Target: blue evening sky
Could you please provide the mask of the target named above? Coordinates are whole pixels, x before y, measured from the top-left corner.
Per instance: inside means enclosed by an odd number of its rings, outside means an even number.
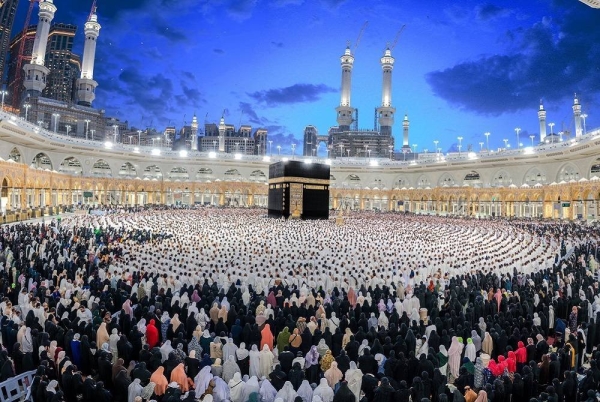
[[[436,139],[444,151],[455,148],[460,135],[464,151],[470,143],[477,151],[486,131],[491,132],[490,147],[499,147],[505,138],[515,146],[515,127],[521,127],[521,143],[531,144],[530,135],[539,133],[537,110],[541,98],[548,112],[547,122],[555,122],[554,132],[574,129],[572,110],[573,94],[577,91],[590,129],[600,126],[599,108],[600,98],[600,13],[575,0],[537,0],[500,2],[423,0],[98,0],[98,14],[102,29],[98,44],[95,77],[99,84],[94,106],[137,127],[151,126],[162,131],[168,123],[180,127],[196,113],[200,123],[217,122],[224,110],[227,123],[267,127],[273,144],[288,150],[294,141],[301,148],[304,126],[314,124],[323,135],[335,123],[335,107],[339,104],[340,58],[349,40],[353,47],[364,21],[370,21],[355,54],[352,89],[352,106],[359,108],[359,127],[372,129],[374,108],[381,102],[381,69],[379,62],[387,43],[392,41],[403,24],[407,25],[392,53],[396,60],[393,76],[393,105],[398,109],[394,129],[397,150],[402,145],[402,116],[407,113],[411,122],[410,143],[432,150]],[[79,25],[75,51],[83,52],[83,28],[92,0],[54,0],[58,8],[54,21]],[[22,2],[14,30],[22,28],[27,2]]]

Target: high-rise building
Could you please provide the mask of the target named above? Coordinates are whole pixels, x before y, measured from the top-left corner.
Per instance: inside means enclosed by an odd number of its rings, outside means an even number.
[[[45,61],[45,65],[50,71],[47,77],[46,86],[42,92],[44,97],[53,99],[64,102],[73,102],[75,95],[75,81],[80,77],[81,65],[80,57],[72,52],[75,35],[77,30],[77,26],[70,24],[65,24],[59,23],[52,26],[49,33]]]
[[[30,63],[33,46],[37,28],[37,25],[30,25],[25,32],[21,31],[10,41],[10,56],[8,74],[8,90],[12,107],[18,109],[25,89],[23,85],[23,74],[22,72],[19,80],[17,76],[18,59],[21,42],[25,41],[23,52],[23,59],[21,67],[26,64]]]
[[[4,0],[0,2],[0,75],[3,85],[6,81],[5,77],[6,73],[7,60],[10,42],[10,38],[14,20],[19,0]]]

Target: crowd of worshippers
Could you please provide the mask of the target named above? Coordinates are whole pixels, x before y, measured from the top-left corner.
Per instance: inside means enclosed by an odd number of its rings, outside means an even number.
[[[72,236],[55,222],[48,224],[21,224],[0,228],[0,263],[1,323],[0,382],[34,369],[35,375],[29,391],[33,402],[146,402],[202,401],[207,402],[435,402],[596,401],[600,380],[600,288],[592,272],[598,245],[581,241],[568,255],[564,249],[553,266],[530,274],[482,272],[448,277],[443,286],[434,278],[410,285],[404,281],[382,286],[326,290],[286,285],[278,281],[261,294],[239,280],[224,287],[206,278],[193,286],[176,282],[176,278],[144,272],[109,272],[112,260],[123,258],[118,236],[109,241],[99,232],[85,229]],[[87,253],[93,240],[103,245],[92,259]],[[549,223],[534,230],[561,230]],[[581,235],[587,230],[581,227],[574,231]],[[145,235],[139,235],[139,241],[149,241]]]

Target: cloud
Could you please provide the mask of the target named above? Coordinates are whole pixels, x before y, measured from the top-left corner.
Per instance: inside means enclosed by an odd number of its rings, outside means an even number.
[[[600,60],[600,32],[597,28],[597,20],[593,13],[575,3],[572,7],[566,6],[561,19],[556,21],[544,19],[521,31],[514,33],[516,44],[512,53],[488,55],[475,60],[463,62],[443,70],[430,72],[426,77],[435,94],[461,109],[488,115],[496,115],[535,107],[541,97],[549,101],[559,101],[584,90],[590,99],[597,97],[600,90],[600,70],[597,66],[597,60]]]
[[[337,8],[341,5],[347,1],[348,0],[321,0],[321,1],[326,7],[333,8]]]
[[[245,20],[251,16],[257,3],[257,0],[231,0],[228,5],[227,10],[232,18],[239,20]]]
[[[258,116],[257,112],[256,112],[251,104],[247,102],[239,102],[239,111],[244,115],[244,120],[250,123],[260,125],[264,124],[264,120]]]
[[[214,53],[219,54],[223,54],[226,52],[222,49],[218,48],[214,48],[213,51]]]
[[[504,17],[510,15],[511,10],[497,6],[493,4],[487,3],[476,8],[477,17],[479,20],[486,21],[497,18]]]
[[[163,23],[158,23],[154,25],[156,29],[155,32],[159,35],[164,37],[172,42],[181,42],[187,40],[187,37],[184,32],[174,28],[170,27]]]
[[[336,90],[323,84],[313,85],[315,84],[295,84],[288,87],[259,91],[247,94],[252,98],[257,101],[265,104],[271,107],[285,104],[289,104],[309,102],[313,102],[319,100],[321,95],[325,93],[336,92]]]

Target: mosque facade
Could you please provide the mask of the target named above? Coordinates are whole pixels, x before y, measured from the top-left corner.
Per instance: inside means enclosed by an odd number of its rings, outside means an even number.
[[[268,192],[267,177],[270,163],[294,156],[276,156],[217,154],[208,152],[166,151],[159,153],[152,147],[137,147],[121,144],[106,144],[102,142],[69,137],[43,129],[7,112],[0,112],[0,197],[3,216],[7,221],[57,213],[61,210],[80,203],[141,205],[150,204],[170,204],[254,207],[267,207]],[[331,164],[330,208],[346,210],[369,210],[469,216],[482,218],[495,216],[576,219],[597,219],[600,209],[600,128],[561,142],[541,142],[539,146],[488,153],[451,154],[437,160],[428,159],[403,162],[380,158],[376,165],[362,158],[322,160]],[[315,159],[295,156],[309,162]]]

